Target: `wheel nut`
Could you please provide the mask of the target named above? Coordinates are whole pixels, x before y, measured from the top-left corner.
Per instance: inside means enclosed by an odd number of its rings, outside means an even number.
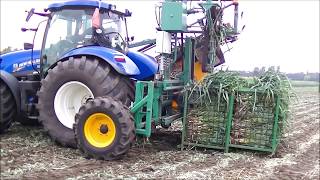
[[[102,134],[106,134],[108,132],[108,128],[107,125],[104,124],[100,126],[100,131]]]

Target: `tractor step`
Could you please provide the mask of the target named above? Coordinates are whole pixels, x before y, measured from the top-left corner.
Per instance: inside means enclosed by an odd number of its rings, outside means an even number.
[[[38,118],[38,116],[28,116],[28,120],[29,119],[37,120]]]
[[[166,126],[170,126],[171,123],[176,120],[180,118],[182,118],[182,114],[180,113],[175,114],[170,116],[167,116],[162,119],[163,124],[162,125]]]
[[[163,118],[163,120],[167,122],[167,121],[171,121],[171,122],[177,119],[182,117],[182,114],[180,113],[179,113],[169,116]]]
[[[171,86],[170,87],[166,87],[162,90],[166,91],[169,91],[182,89],[186,86]]]

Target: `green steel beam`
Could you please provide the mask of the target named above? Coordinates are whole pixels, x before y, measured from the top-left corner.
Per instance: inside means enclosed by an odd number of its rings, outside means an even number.
[[[186,38],[185,43],[184,51],[183,66],[183,77],[184,85],[188,84],[191,80],[191,63],[193,63],[194,59],[193,54],[194,56],[193,50],[194,52],[193,45],[193,39],[189,38]]]
[[[234,148],[238,148],[252,150],[258,151],[269,152],[273,152],[273,150],[269,148],[261,148],[249,146],[242,145],[238,145],[230,144],[229,147]]]
[[[276,104],[275,109],[274,122],[272,136],[272,148],[273,152],[275,151],[278,143],[278,121],[280,105],[280,100],[279,96],[276,96]]]
[[[187,133],[187,120],[188,104],[188,91],[185,91],[183,99],[184,105],[183,111],[182,124],[183,125],[181,142],[181,150],[183,150],[185,142],[185,140]]]
[[[155,88],[154,86],[153,97],[152,114],[152,120],[154,121],[155,125],[157,125],[161,122],[159,122],[159,118],[161,115],[162,110],[161,99],[160,100],[163,91],[162,84],[160,83],[156,83]]]
[[[136,130],[136,134],[143,135],[150,138],[151,132],[152,113],[153,107],[152,109],[153,104],[154,90],[154,82],[152,81],[146,82],[138,81],[136,84],[135,102],[134,103],[133,107],[131,108],[131,112],[134,113],[135,122]],[[147,87],[147,95],[145,96],[144,97],[145,87]],[[142,122],[142,118],[143,118],[145,117],[144,127],[143,128]],[[144,107],[146,108],[146,112],[142,112]]]
[[[232,126],[233,111],[234,103],[234,95],[231,95],[231,97],[229,99],[228,111],[227,116],[226,128],[225,137],[225,152],[228,153],[230,144],[230,134]]]
[[[147,100],[148,102],[148,97],[147,96],[142,99],[131,108],[131,112],[134,113],[136,113],[145,103],[146,105]]]
[[[146,39],[148,40],[144,40],[139,42],[133,43],[128,45],[129,48],[132,48],[146,45],[151,44],[152,44],[156,43],[156,39]]]

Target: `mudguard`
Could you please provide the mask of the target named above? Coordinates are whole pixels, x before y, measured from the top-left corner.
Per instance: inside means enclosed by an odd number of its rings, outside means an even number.
[[[107,48],[99,46],[85,46],[87,47],[82,47],[75,49],[72,50],[68,52],[62,57],[59,59],[65,59],[69,57],[76,56],[80,56],[84,55],[91,56],[95,56],[100,58],[104,60],[110,64],[118,73],[128,76],[139,75],[140,73],[139,69],[137,66],[130,58],[123,54],[119,52],[112,49]],[[116,60],[116,58],[120,58],[119,57],[126,59],[124,60]]]
[[[141,52],[129,51],[127,54],[127,55],[138,67],[141,73],[138,75],[133,76],[133,78],[140,80],[143,80],[148,79],[152,77],[157,73],[158,69],[158,64],[155,59],[155,58],[152,57],[142,53]]]
[[[0,79],[4,81],[7,85],[11,91],[15,99],[17,111],[17,114],[21,113],[20,112],[20,92],[19,83],[17,79],[11,74],[3,70],[0,70]]]

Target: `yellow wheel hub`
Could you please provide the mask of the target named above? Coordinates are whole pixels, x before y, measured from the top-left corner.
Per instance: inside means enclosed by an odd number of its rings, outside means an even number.
[[[108,115],[101,113],[93,113],[86,121],[84,127],[84,135],[87,141],[93,146],[99,148],[104,148],[110,145],[114,141],[116,134],[116,128],[113,120]]]

